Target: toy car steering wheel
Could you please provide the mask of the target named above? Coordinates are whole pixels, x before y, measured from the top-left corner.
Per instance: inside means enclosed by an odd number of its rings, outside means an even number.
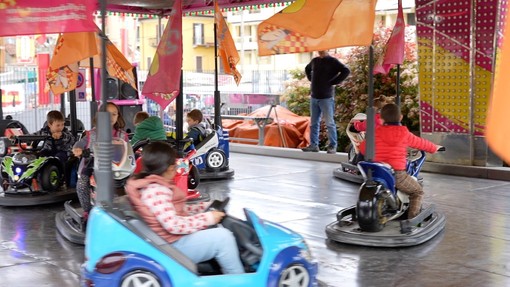
[[[215,210],[218,211],[225,212],[225,208],[229,202],[230,198],[231,197],[227,197],[226,199],[222,201],[218,200],[214,200],[210,206],[204,211],[206,212]]]
[[[243,250],[249,251],[240,255],[242,260],[249,265],[254,262],[258,262],[263,253],[263,250],[260,243],[256,237],[256,234],[252,227],[243,222],[236,218],[225,215],[221,222],[223,223],[224,227],[232,231],[236,238],[236,242],[242,247],[242,251]],[[225,212],[225,208],[231,198],[227,197],[224,201],[214,200],[212,204],[205,210],[207,211],[216,210],[220,211]]]
[[[146,145],[151,142],[151,139],[143,139],[145,140],[141,140],[135,143],[132,148],[134,153],[135,153],[142,147]]]
[[[220,211],[226,213],[225,209],[230,199],[228,196],[224,201],[216,200],[213,201],[204,211],[204,212],[215,211]],[[212,224],[214,225],[211,225],[207,228],[215,228],[219,225],[217,224]],[[221,219],[219,223],[221,223],[227,216],[225,213],[225,216]]]
[[[6,129],[9,128],[18,128],[24,131],[27,129],[25,128],[24,127],[19,121],[14,121],[14,120],[10,122],[6,125]]]

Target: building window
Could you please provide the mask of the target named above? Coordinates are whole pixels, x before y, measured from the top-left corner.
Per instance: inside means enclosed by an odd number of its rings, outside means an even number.
[[[272,64],[272,58],[273,60],[274,56],[264,56],[262,57],[258,57],[255,59],[259,62],[256,64],[263,65],[267,65]]]
[[[204,24],[200,23],[194,23],[193,26],[193,45],[197,46],[198,45],[204,45]]]
[[[247,25],[245,26],[244,27],[244,36],[245,42],[253,42],[252,35],[252,28],[251,30],[252,25]]]
[[[152,63],[152,59],[151,57],[147,57],[146,62],[147,69],[150,69]]]
[[[380,23],[384,26],[386,26],[386,15],[381,15],[380,20],[381,18]]]
[[[299,64],[305,64],[309,63],[312,59],[312,53],[300,53],[299,56]]]
[[[196,56],[196,72],[203,72],[203,69],[202,56]]]
[[[155,39],[161,39],[162,35],[161,26],[156,24],[154,27],[155,35],[156,35]]]
[[[252,52],[250,51],[245,51],[244,54],[243,64],[249,65],[252,64]]]
[[[33,44],[29,36],[21,36],[20,39],[21,45],[20,50],[20,54],[19,61],[22,62],[30,62],[33,60],[32,57],[31,49],[30,49]]]
[[[406,16],[407,19],[406,24],[409,25],[416,25],[416,17],[415,13],[408,13]]]
[[[241,35],[241,26],[239,25],[235,25],[233,26],[234,30],[235,31],[233,36],[236,37],[240,37]]]

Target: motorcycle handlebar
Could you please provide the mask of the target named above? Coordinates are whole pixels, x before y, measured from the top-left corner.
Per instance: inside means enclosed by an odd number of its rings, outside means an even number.
[[[51,138],[51,136],[43,135],[20,135],[16,137],[16,138],[18,142],[24,142],[39,141],[43,141],[47,139]]]

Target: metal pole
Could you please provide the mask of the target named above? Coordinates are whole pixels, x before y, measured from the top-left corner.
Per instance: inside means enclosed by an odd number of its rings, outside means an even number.
[[[217,130],[222,125],[221,120],[221,97],[218,86],[218,51],[217,30],[217,24],[215,19],[214,28],[214,49],[215,57],[214,55],[215,63],[215,72],[214,83],[215,87],[214,94],[214,122]]]
[[[3,119],[4,119],[3,112],[2,102],[3,96],[3,91],[4,90],[0,89],[0,120]]]
[[[66,114],[65,101],[65,93],[61,93],[60,96],[60,110],[61,112],[64,116],[64,118]]]
[[[158,27],[156,36],[156,40],[158,44],[160,43],[162,35],[161,27],[161,23],[162,15],[159,15],[158,20]],[[161,119],[163,122],[164,118],[164,111],[160,106],[159,110],[158,115]],[[181,127],[181,132],[182,130],[182,125]]]
[[[25,104],[24,109],[27,110],[28,104],[27,95],[29,90],[28,85],[29,87],[29,72],[28,67],[24,67],[26,68],[25,74],[24,89],[25,90],[24,99]]]
[[[470,42],[469,79],[469,138],[470,146],[469,144],[470,165],[473,166],[475,165],[475,158],[476,154],[475,147],[475,122],[476,96],[476,85],[475,81],[476,73],[476,55],[477,47],[476,42],[477,28],[476,30],[477,22],[477,1],[471,0],[471,7],[474,8],[470,10],[470,17],[471,21],[470,26]],[[486,164],[486,157],[485,162]]]
[[[365,161],[373,161],[374,157],[375,143],[375,113],[373,105],[374,101],[374,80],[373,76],[374,60],[374,53],[373,44],[369,48],[369,59],[368,82],[368,97],[367,120],[366,143],[366,150]]]
[[[70,112],[70,126],[72,135],[76,138],[77,138],[77,118],[76,99],[76,90],[73,90],[69,92]]]
[[[399,109],[401,105],[400,92],[400,72],[401,74],[400,64],[397,64],[397,68],[396,83],[396,96],[395,103],[398,105]]]
[[[97,193],[98,204],[101,205],[105,203],[109,205],[113,202],[113,181],[111,164],[112,166],[112,146],[111,141],[112,129],[110,121],[110,115],[106,110],[107,95],[106,94],[107,77],[106,62],[106,36],[104,35],[106,19],[105,20],[106,8],[106,0],[100,0],[101,22],[101,75],[102,83],[101,87],[102,103],[100,110],[97,115],[97,140],[96,142],[97,146],[94,163],[94,172],[97,183],[100,188]]]
[[[176,102],[176,109],[175,113],[176,119],[175,118],[176,128],[176,140],[178,141],[182,139],[183,139],[183,121],[184,117],[183,108],[183,95],[182,91],[183,85],[183,72],[181,69],[180,84],[179,93],[175,100]]]
[[[98,105],[96,97],[95,83],[94,62],[93,57],[90,57],[89,60],[90,84],[91,82],[91,92],[90,113],[90,122],[92,123],[96,115],[98,107]]]

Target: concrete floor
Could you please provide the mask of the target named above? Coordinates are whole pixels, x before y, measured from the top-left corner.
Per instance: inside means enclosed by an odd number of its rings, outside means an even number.
[[[263,218],[280,223],[302,234],[306,239],[319,263],[319,277],[322,286],[485,286],[510,286],[510,216],[510,182],[424,173],[426,202],[435,203],[438,211],[447,216],[446,229],[430,241],[415,247],[384,249],[362,247],[328,242],[323,228],[335,219],[336,212],[340,209],[355,204],[358,186],[332,177],[332,171],[339,166],[334,163],[270,157],[238,153],[231,153],[231,166],[236,173],[233,179],[202,182],[199,187],[201,191],[209,192],[212,198],[231,197],[229,213],[241,217],[243,207],[251,208]],[[44,206],[27,208],[14,208],[0,207],[0,287],[51,286],[78,286],[80,274],[79,268],[83,260],[83,247],[70,243],[59,237],[55,228],[54,215],[63,209],[62,203]]]

